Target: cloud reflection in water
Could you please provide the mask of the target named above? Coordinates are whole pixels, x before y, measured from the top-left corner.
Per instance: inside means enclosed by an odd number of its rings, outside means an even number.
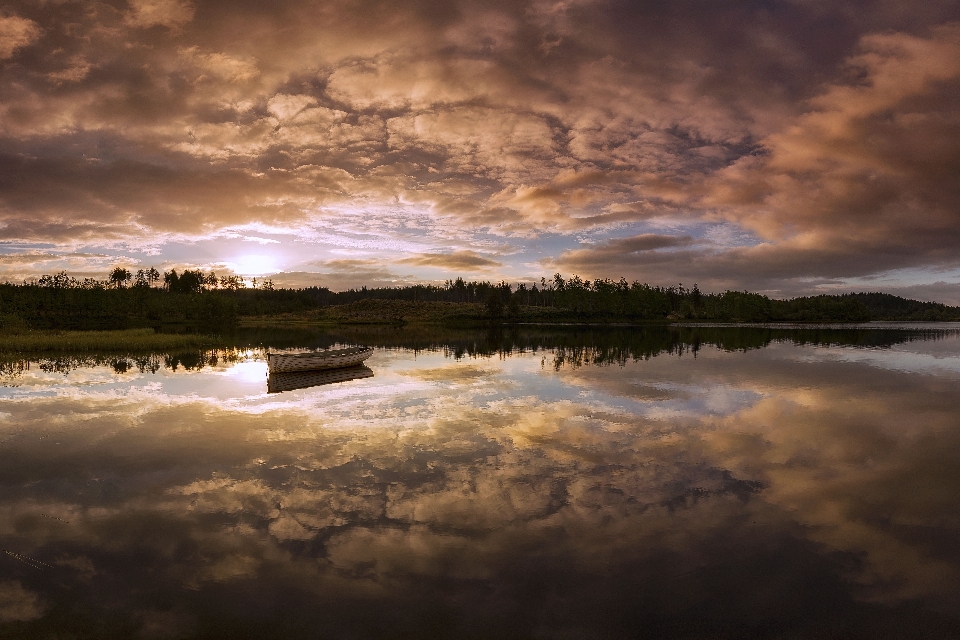
[[[0,588],[0,629],[29,637],[63,627],[98,635],[341,637],[371,636],[574,637],[836,634],[876,637],[914,630],[945,637],[960,629],[960,514],[955,487],[960,483],[960,401],[950,367],[916,375],[885,364],[911,357],[910,346],[864,351],[870,358],[836,358],[830,348],[776,342],[760,350],[728,351],[711,348],[608,365],[552,366],[553,350],[456,360],[434,352],[380,351],[369,361],[376,377],[267,397],[265,387],[225,401],[218,372],[113,374],[113,384],[71,384],[68,376],[55,395],[19,388],[4,400],[0,436],[0,543],[5,548],[52,565],[42,572],[6,557]]]

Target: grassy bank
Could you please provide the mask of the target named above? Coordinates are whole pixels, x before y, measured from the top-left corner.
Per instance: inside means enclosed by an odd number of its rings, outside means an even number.
[[[192,334],[160,334],[151,329],[130,329],[128,330],[82,331],[39,330],[0,334],[0,353],[22,353],[52,351],[137,351],[168,350],[209,345],[215,341],[211,337]]]
[[[664,325],[677,320],[675,316],[648,317],[597,311],[579,311],[549,307],[516,305],[493,315],[487,304],[447,302],[388,300],[370,299],[339,305],[333,305],[305,312],[249,316],[240,319],[240,326],[255,327],[286,327],[298,325],[329,329],[354,325],[441,327],[453,329],[476,329],[507,324],[570,324],[574,325],[607,324]]]
[[[314,310],[298,313],[291,313],[241,318],[241,325],[298,324],[329,326],[364,324],[377,325],[447,325],[463,322],[467,323],[490,324],[484,305],[468,303],[409,301],[397,300],[363,300],[346,304],[329,306]]]
[[[457,328],[485,328],[492,324],[513,323],[564,323],[575,324],[620,322],[649,323],[649,320],[599,313],[578,313],[563,309],[544,307],[521,306],[493,317],[487,305],[475,303],[387,300],[363,300],[341,305],[333,305],[305,312],[243,317],[240,322],[241,326],[302,325],[322,327],[333,327],[349,325],[389,325],[396,326],[415,325]],[[668,323],[668,319],[658,319],[661,324]]]

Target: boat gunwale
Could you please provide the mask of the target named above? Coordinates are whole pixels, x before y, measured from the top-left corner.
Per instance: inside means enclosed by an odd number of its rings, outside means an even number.
[[[353,347],[344,349],[292,353],[288,352],[273,353],[267,352],[268,372],[320,371],[327,369],[345,368],[362,364],[375,350],[371,347]]]

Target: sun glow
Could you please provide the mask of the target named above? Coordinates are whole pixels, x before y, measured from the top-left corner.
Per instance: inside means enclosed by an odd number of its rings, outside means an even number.
[[[245,383],[264,383],[268,370],[266,362],[260,361],[246,361],[235,364],[226,371],[225,374]]]
[[[225,264],[240,276],[256,277],[276,273],[279,269],[279,264],[276,258],[270,255],[258,254],[249,254],[236,257]]]

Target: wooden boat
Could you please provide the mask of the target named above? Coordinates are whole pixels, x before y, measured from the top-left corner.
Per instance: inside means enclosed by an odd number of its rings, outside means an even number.
[[[276,393],[311,387],[343,382],[358,379],[373,377],[375,373],[368,367],[360,365],[351,367],[313,371],[296,371],[271,373],[268,377],[267,383],[268,387],[268,393]]]
[[[367,347],[351,347],[353,348],[293,353],[267,353],[267,360],[269,373],[300,371],[312,371],[343,368],[359,365],[373,354],[374,349]]]

